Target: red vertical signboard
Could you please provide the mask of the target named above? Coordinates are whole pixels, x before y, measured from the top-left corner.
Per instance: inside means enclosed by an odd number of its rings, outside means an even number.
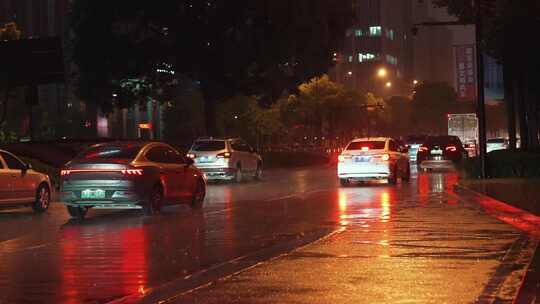
[[[458,100],[463,101],[472,101],[476,100],[476,91],[475,56],[475,50],[474,45],[470,44],[471,45],[461,45],[455,46],[456,61],[457,89],[458,96]]]

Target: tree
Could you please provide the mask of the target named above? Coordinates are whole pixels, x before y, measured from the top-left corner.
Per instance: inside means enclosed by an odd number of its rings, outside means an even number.
[[[332,82],[327,75],[313,78],[298,87],[298,95],[292,95],[287,98],[283,98],[278,101],[279,106],[283,123],[289,128],[293,130],[301,130],[303,134],[312,137],[323,137],[332,138],[336,136],[349,135],[355,130],[361,130],[362,120],[358,119],[366,111],[365,102],[365,98],[354,91],[350,90],[339,84]]]
[[[283,0],[237,1],[224,0],[192,1],[163,0],[158,2],[139,0],[98,1],[94,0],[75,0],[72,8],[73,54],[80,70],[79,87],[80,96],[105,108],[110,104],[111,84],[114,80],[153,76],[157,64],[164,62],[174,64],[177,73],[183,74],[200,83],[205,103],[206,119],[209,132],[215,131],[215,107],[219,101],[236,94],[257,95],[263,100],[274,100],[285,90],[294,88],[304,80],[326,71],[332,64],[332,53],[342,48],[345,30],[352,22],[352,1],[310,0],[287,1]]]
[[[18,30],[16,23],[12,22],[5,24],[5,26],[0,28],[0,45],[4,41],[10,41],[17,40],[21,39],[22,34],[20,30]],[[3,95],[4,99],[2,103],[2,113],[0,116],[0,128],[6,120],[8,109],[8,104],[11,92],[10,88],[6,88],[8,89],[4,89]]]
[[[428,133],[436,135],[442,134],[446,134],[448,130],[447,121],[447,114],[456,113],[464,113],[472,110],[472,104],[469,109],[469,104],[458,102],[456,96],[454,89],[446,83],[424,83],[417,86],[416,91],[411,102],[411,106],[414,110],[414,121],[410,121],[413,133],[420,134],[424,134],[426,129],[430,131]]]
[[[527,29],[535,29],[540,27],[540,2],[536,0],[513,1],[509,0],[476,0],[479,6],[484,26],[482,45],[486,51],[497,58],[503,65],[504,74],[505,100],[507,107],[507,117],[511,148],[515,148],[516,110],[520,128],[521,148],[539,146],[540,107],[538,101],[540,97],[540,89],[538,85],[540,78],[538,71],[540,64],[540,59],[537,55],[540,51],[540,41],[536,39],[523,39],[523,31]],[[448,0],[436,0],[437,5],[447,7],[449,12],[466,22],[472,21],[471,1],[467,0],[452,1]],[[526,40],[527,46],[520,47]]]

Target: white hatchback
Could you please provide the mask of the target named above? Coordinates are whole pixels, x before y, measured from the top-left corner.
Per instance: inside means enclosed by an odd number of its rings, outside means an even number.
[[[407,148],[400,146],[397,141],[391,138],[384,137],[380,138],[365,138],[352,140],[338,158],[338,165],[337,172],[341,185],[345,186],[354,181],[383,180],[387,180],[389,184],[395,184],[400,176],[403,180],[408,181],[410,177],[410,167]]]

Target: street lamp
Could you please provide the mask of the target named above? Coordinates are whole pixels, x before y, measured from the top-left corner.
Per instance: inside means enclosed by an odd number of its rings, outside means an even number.
[[[419,81],[415,79],[414,81],[413,79],[413,84],[416,85],[420,82]]]
[[[384,68],[380,68],[377,73],[378,77],[383,78],[387,76],[387,74],[388,74],[386,69]]]
[[[391,88],[392,86],[392,82],[388,82],[384,85],[388,88]]]
[[[350,76],[354,73],[352,71],[348,71],[348,75]]]

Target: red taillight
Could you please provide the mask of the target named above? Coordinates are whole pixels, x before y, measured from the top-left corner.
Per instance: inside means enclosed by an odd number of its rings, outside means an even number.
[[[231,153],[227,152],[222,153],[218,154],[217,153],[217,158],[224,158],[226,159],[231,157]]]
[[[61,170],[60,175],[63,176],[69,175],[71,172],[70,170]]]
[[[457,147],[453,146],[448,146],[447,148],[446,146],[446,151],[452,152],[456,152],[457,151]]]
[[[124,169],[126,170],[121,170],[122,174],[127,175],[139,175],[139,176],[143,175],[143,170],[141,169]]]
[[[192,153],[188,153],[187,155],[186,153],[186,157],[193,159],[197,158],[196,157],[196,155]]]
[[[418,148],[418,152],[427,152],[429,149],[427,147],[423,146],[422,146]]]

